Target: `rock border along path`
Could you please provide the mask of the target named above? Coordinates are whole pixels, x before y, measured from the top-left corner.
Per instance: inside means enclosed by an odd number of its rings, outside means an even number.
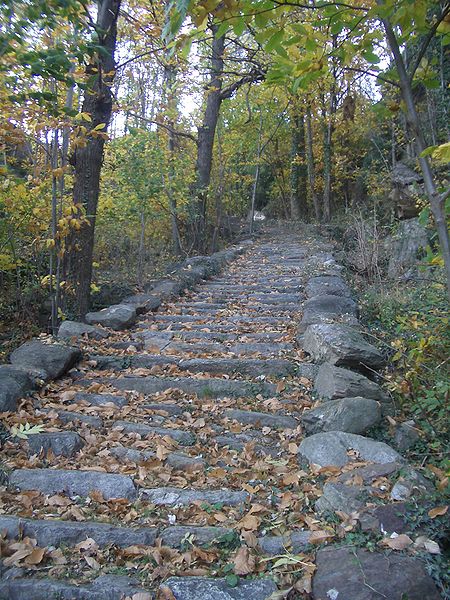
[[[373,600],[383,597],[398,600],[404,591],[409,600],[440,598],[436,587],[417,557],[370,552],[347,545],[334,545],[339,538],[323,516],[335,512],[347,527],[393,533],[379,510],[404,507],[404,501],[429,491],[429,483],[390,446],[364,435],[394,410],[388,395],[368,375],[385,363],[382,354],[365,340],[358,323],[358,309],[334,259],[331,244],[312,227],[300,226],[297,232],[280,225],[271,229],[239,258],[240,248],[189,260],[171,277],[154,283],[147,293],[128,298],[120,305],[87,316],[88,324],[64,323],[60,335],[72,344],[78,339],[86,358],[76,367],[81,355],[77,346],[49,345],[38,339],[16,350],[10,366],[1,366],[3,407],[13,412],[19,399],[44,380],[47,386],[21,403],[21,413],[15,418],[43,424],[45,430],[28,442],[5,442],[4,463],[9,471],[8,487],[3,488],[0,530],[4,532],[4,559],[0,569],[0,600],[26,598],[117,600],[125,598],[180,600],[269,600],[277,589],[292,587],[290,598]],[[196,288],[175,301],[173,297],[195,284]],[[218,269],[231,259],[237,259],[218,276]],[[52,383],[70,368],[69,376]]]

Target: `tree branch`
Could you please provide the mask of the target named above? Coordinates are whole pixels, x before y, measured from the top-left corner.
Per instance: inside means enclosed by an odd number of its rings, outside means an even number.
[[[221,100],[231,98],[235,91],[236,91],[243,85],[247,83],[251,83],[264,80],[265,76],[265,70],[258,70],[254,69],[249,74],[245,75],[235,82],[231,84],[227,87],[223,89],[220,95]]]
[[[197,144],[197,138],[193,134],[182,132],[176,130],[170,126],[157,120],[147,118],[130,111],[125,111],[126,114],[150,124],[154,124],[165,129],[171,133],[175,135],[180,137],[184,137],[193,141]]]

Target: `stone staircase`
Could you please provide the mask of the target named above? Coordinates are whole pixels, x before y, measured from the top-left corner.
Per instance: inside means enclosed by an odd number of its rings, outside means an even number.
[[[0,599],[147,600],[151,598],[186,600],[297,598],[363,600],[400,597],[398,589],[410,600],[441,597],[418,558],[336,545],[340,534],[325,521],[322,514],[336,512],[380,531],[373,508],[393,499],[388,496],[403,486],[412,494],[427,484],[392,447],[362,435],[393,410],[389,396],[365,375],[383,364],[383,356],[360,335],[357,308],[333,258],[331,244],[306,226],[296,232],[281,226],[265,234],[216,277],[201,283],[175,301],[166,301],[156,313],[146,312],[129,331],[103,330],[105,335],[82,339],[84,358],[60,380],[51,382],[23,402],[13,419],[42,424],[44,430],[22,442],[6,441],[2,460],[10,478],[2,494],[0,521],[3,555]],[[355,557],[366,569],[354,567]]]

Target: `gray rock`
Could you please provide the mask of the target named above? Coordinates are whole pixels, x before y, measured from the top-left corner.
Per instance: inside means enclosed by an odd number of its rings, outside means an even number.
[[[323,431],[340,431],[359,434],[363,432],[377,424],[381,419],[381,410],[380,405],[377,401],[360,397],[353,398],[344,398],[327,402],[314,409],[306,411],[302,414],[301,420],[308,434],[317,433]]]
[[[155,351],[160,351],[167,347],[170,343],[173,336],[173,332],[167,332],[153,331],[149,331],[139,332],[136,336],[144,341],[144,346],[146,350]]]
[[[298,334],[304,333],[309,326],[315,324],[341,324],[347,326],[356,328],[359,327],[359,321],[355,316],[348,314],[343,314],[327,312],[319,312],[312,310],[305,310],[297,329]]]
[[[340,314],[341,315],[348,314],[358,317],[358,308],[356,303],[350,298],[344,296],[328,294],[322,295],[312,297],[305,302],[303,306],[305,312]]]
[[[105,339],[110,336],[108,332],[98,327],[79,322],[66,320],[61,323],[58,332],[58,337],[62,339],[69,340],[73,338],[78,339],[85,336],[97,340]]]
[[[176,600],[268,600],[273,593],[277,590],[277,586],[272,579],[262,578],[251,580],[247,580],[241,579],[236,587],[229,586],[224,578],[217,579],[202,577],[173,577],[166,580],[161,587],[162,589],[167,588],[171,591]]]
[[[392,448],[385,443],[376,441],[359,435],[336,431],[318,433],[304,439],[299,446],[299,456],[300,460],[305,460],[312,464],[316,464],[320,466],[325,466],[332,465],[341,467],[350,462],[350,458],[347,453],[348,450],[355,450],[359,455],[362,460],[377,463],[404,462],[403,458]]]
[[[298,426],[298,422],[293,417],[260,412],[240,410],[236,409],[225,410],[225,416],[230,419],[235,420],[243,424],[248,424],[259,425],[259,427],[267,427],[285,429],[294,429]]]
[[[74,585],[62,580],[54,580],[46,578],[35,578],[31,577],[0,581],[0,600],[48,600],[54,598],[60,600],[121,600],[125,597],[130,597],[141,592],[147,591],[140,587],[135,579],[122,576],[104,575],[94,580],[92,584],[82,585]]]
[[[49,495],[60,493],[64,493],[71,497],[78,495],[86,498],[92,490],[99,490],[105,499],[122,498],[133,500],[137,497],[137,491],[131,478],[127,476],[101,472],[89,471],[37,468],[35,469],[19,469],[12,472],[9,479],[10,486],[24,490],[36,490]]]
[[[161,299],[159,296],[152,294],[138,294],[126,297],[121,302],[126,305],[131,305],[135,309],[137,314],[142,314],[151,311],[157,310],[161,304]]]
[[[360,512],[358,520],[362,531],[372,531],[385,534],[390,535],[394,532],[398,534],[410,532],[412,525],[411,521],[408,521],[408,511],[406,503],[396,502],[395,503],[370,507]]]
[[[56,457],[60,455],[70,457],[74,455],[83,448],[85,444],[82,438],[75,432],[69,431],[61,432],[52,432],[40,433],[29,436],[27,441],[29,450],[29,454],[38,454],[42,451],[45,456],[50,449]]]
[[[347,326],[339,324],[316,324],[308,327],[300,342],[303,349],[318,362],[329,362],[337,366],[347,366],[359,369],[367,367],[374,369],[380,368],[386,363],[383,355],[373,346],[365,341],[359,332]]]
[[[205,463],[204,459],[190,456],[185,454],[173,452],[168,455],[165,459],[166,464],[177,470],[199,470],[204,468]],[[110,454],[121,461],[139,463],[154,459],[156,458],[156,453],[149,451],[142,451],[121,446],[111,448]]]
[[[26,365],[24,367],[11,364],[0,365],[0,382],[2,382],[11,379],[17,383],[24,392],[28,392],[38,388],[40,376],[39,370],[34,370]]]
[[[275,394],[276,389],[276,385],[265,383],[260,383],[256,384],[233,380],[208,378],[203,380],[184,377],[172,378],[146,377],[130,377],[117,379],[105,379],[104,383],[110,383],[118,389],[125,390],[135,390],[144,394],[152,394],[170,389],[180,389],[187,393],[196,394],[200,397],[252,397],[260,393],[270,396]]]
[[[117,395],[104,393],[100,394],[95,394],[79,392],[74,396],[74,402],[85,402],[92,406],[102,406],[106,404],[113,404],[120,408],[122,408],[128,404],[126,397]]]
[[[270,455],[276,455],[278,451],[273,446],[264,444],[265,441],[263,437],[256,435],[251,435],[247,432],[240,434],[230,434],[218,435],[214,438],[214,442],[220,447],[228,447],[232,450],[235,450],[239,452],[243,450],[246,444],[256,442],[254,448],[255,454]]]
[[[308,546],[311,533],[310,531],[294,531],[281,536],[266,536],[258,538],[258,545],[264,555],[274,556],[288,552],[291,552],[295,554],[302,552]]]
[[[0,412],[6,412],[10,411],[13,412],[17,410],[18,400],[25,396],[27,392],[26,388],[20,385],[20,383],[14,378],[3,375],[0,381]]]
[[[232,359],[222,358],[212,359],[205,358],[189,359],[178,362],[179,368],[194,372],[205,372],[217,374],[231,374],[235,373],[245,375],[255,375],[255,373],[262,375],[273,375],[281,377],[291,375],[296,372],[296,365],[287,360],[277,359],[270,359],[266,360],[237,358]]]
[[[432,579],[426,572],[423,564],[420,559],[393,553],[389,555],[375,552],[371,552],[355,547],[329,547],[318,550],[316,557],[317,568],[313,580],[313,598],[324,600],[332,597],[341,600],[377,600],[384,598],[391,600],[400,600],[404,598],[411,600],[439,600],[441,597]],[[331,597],[331,590],[335,591]]]
[[[328,295],[351,297],[351,292],[347,285],[340,276],[317,276],[317,277],[310,278],[306,286],[306,294],[309,299],[315,296]]]
[[[404,474],[400,477],[392,488],[390,496],[393,501],[405,501],[411,498],[419,498],[429,494],[434,494],[434,488],[432,484],[419,473],[411,467],[406,467],[404,470]]]
[[[390,246],[387,250],[389,255],[388,277],[392,279],[409,278],[409,276],[414,275],[417,269],[419,252],[427,246],[429,242],[426,228],[420,224],[417,218],[404,220],[399,222],[397,233],[391,241]]]
[[[5,531],[8,538],[19,538],[19,536],[25,536],[36,539],[38,546],[44,547],[49,546],[58,546],[62,544],[72,546],[88,538],[93,538],[100,547],[112,544],[120,547],[124,547],[135,544],[153,545],[158,533],[157,527],[141,527],[137,528],[119,527],[104,523],[98,523],[86,521],[82,522],[54,520],[37,520],[4,515],[0,515],[0,530]]]
[[[178,296],[184,288],[183,283],[169,279],[162,279],[155,283],[151,288],[151,293],[159,297],[163,300]]]
[[[403,452],[409,450],[420,438],[420,436],[414,421],[407,421],[400,424],[396,429],[394,437],[395,443],[399,451]]]
[[[119,420],[114,423],[113,428],[119,428],[126,433],[137,433],[143,436],[152,435],[165,436],[169,436],[180,444],[187,446],[195,444],[196,438],[192,432],[177,429],[165,428],[156,426],[152,426],[141,423],[137,423]]]
[[[339,482],[351,485],[355,477],[362,479],[364,485],[369,486],[376,480],[382,477],[388,477],[396,474],[400,469],[404,468],[404,465],[396,462],[372,464],[363,467],[359,467],[350,471],[340,474],[338,478]]]
[[[163,412],[170,416],[181,416],[184,411],[183,407],[175,404],[167,403],[146,403],[141,405],[143,409],[151,410],[154,411]]]
[[[212,544],[224,535],[233,531],[222,527],[206,526],[172,526],[163,530],[160,535],[163,545],[175,548],[181,548],[188,538],[192,540],[193,545],[198,546],[202,546]]]
[[[323,495],[316,501],[315,505],[316,511],[320,513],[340,511],[350,514],[352,512],[361,510],[364,506],[368,496],[367,492],[363,486],[346,485],[342,483],[334,482],[324,483],[323,490]]]
[[[329,363],[323,363],[319,369],[315,380],[314,391],[319,397],[325,400],[333,400],[346,397],[354,397],[358,396],[371,399],[378,401],[384,405],[391,402],[389,396],[376,384],[361,374],[334,365]]]
[[[182,506],[191,504],[198,501],[203,503],[210,504],[220,503],[229,506],[234,506],[243,505],[249,498],[249,494],[245,492],[229,490],[217,490],[185,489],[173,487],[161,487],[159,488],[146,488],[141,490],[141,497],[158,506],[167,506],[178,505]]]
[[[60,344],[47,344],[39,340],[32,340],[25,343],[15,350],[10,356],[10,360],[13,365],[35,370],[42,374],[42,379],[49,380],[58,378],[78,362],[81,358],[81,351],[77,348]]]
[[[55,410],[58,414],[58,420],[62,423],[66,424],[71,423],[78,423],[76,422],[84,423],[89,426],[93,428],[98,429],[102,427],[103,423],[101,418],[94,416],[76,412],[70,411],[65,411],[57,409],[51,409],[52,411]],[[49,412],[47,409],[42,412]]]
[[[85,317],[86,322],[91,325],[99,324],[103,326],[112,328],[114,330],[121,330],[126,329],[135,323],[136,317],[136,311],[133,306],[124,304],[116,304],[108,307],[97,312],[91,312],[86,314]]]

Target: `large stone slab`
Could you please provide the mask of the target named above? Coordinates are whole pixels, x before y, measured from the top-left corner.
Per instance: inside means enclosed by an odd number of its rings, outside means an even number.
[[[262,578],[251,580],[247,580],[241,579],[236,587],[229,586],[224,578],[217,579],[202,577],[172,577],[165,581],[160,587],[169,589],[176,600],[268,600],[277,589],[276,585],[272,579]]]
[[[35,378],[39,373],[32,374],[27,368],[13,365],[0,365],[0,412],[15,411],[17,407],[18,400],[37,387],[38,383]]]
[[[62,375],[73,366],[81,359],[81,351],[77,348],[60,344],[48,344],[36,339],[25,343],[15,350],[10,356],[10,360],[13,365],[31,369],[39,372],[45,380],[55,379]]]
[[[327,466],[332,465],[340,467],[344,466],[350,462],[350,456],[346,453],[350,450],[356,451],[361,459],[367,461],[375,463],[405,462],[399,453],[385,443],[377,441],[355,434],[336,431],[324,432],[315,434],[302,440],[299,446],[299,457],[301,461],[305,460],[312,464],[316,464],[320,466]]]
[[[181,548],[188,538],[189,542],[196,546],[202,546],[212,544],[221,538],[225,534],[232,532],[232,530],[221,527],[209,526],[195,526],[172,526],[165,529],[161,532],[160,537],[163,545],[175,548]]]
[[[60,410],[56,408],[50,410],[57,412],[57,417],[60,422],[65,424],[72,423],[76,424],[78,423],[83,423],[93,428],[98,429],[102,427],[103,423],[102,419],[96,416],[70,411]],[[46,409],[42,412],[49,412],[51,411]]]
[[[0,515],[0,530],[6,532],[8,538],[19,538],[19,536],[26,536],[37,540],[37,545],[42,547],[51,546],[58,546],[62,544],[70,546],[75,545],[87,538],[93,538],[100,547],[112,544],[120,547],[124,547],[135,544],[153,545],[159,530],[155,527],[146,527],[132,528],[115,526],[104,523],[67,521],[57,520],[37,520],[6,515]]]
[[[149,600],[155,596],[142,588],[137,580],[129,578],[125,576],[103,575],[94,580],[92,584],[80,585],[71,584],[64,580],[57,580],[31,577],[23,578],[15,578],[0,580],[0,600],[54,600],[108,600],[121,600],[125,597],[131,597],[136,594],[147,592]]]
[[[293,417],[268,413],[235,409],[230,409],[225,411],[225,416],[230,419],[235,420],[243,424],[248,424],[257,425],[261,427],[268,427],[280,429],[294,429],[298,426],[298,422]]]
[[[28,444],[29,454],[38,454],[42,452],[46,455],[48,451],[52,451],[54,455],[59,456],[71,457],[84,447],[85,443],[78,433],[71,431],[62,431],[60,432],[45,432],[36,434],[29,436],[27,442]]]
[[[90,312],[85,315],[85,319],[88,324],[93,325],[98,324],[116,330],[121,330],[126,329],[135,323],[136,317],[136,310],[133,306],[126,304],[119,304],[117,305],[113,305],[96,312]]]
[[[77,340],[84,337],[91,338],[97,340],[105,339],[109,337],[109,333],[99,327],[75,321],[65,320],[61,324],[58,331],[58,338],[65,340],[73,339]]]
[[[334,400],[346,397],[354,397],[358,396],[371,399],[376,400],[384,404],[391,402],[387,393],[378,385],[359,373],[342,368],[329,363],[323,363],[319,369],[315,380],[314,391],[319,397],[325,400]]]
[[[137,314],[141,314],[145,313],[149,311],[157,310],[161,304],[161,298],[154,294],[137,294],[135,295],[129,296],[123,299],[122,303],[126,305],[131,305],[135,309]]]
[[[113,404],[118,407],[122,408],[128,404],[126,397],[117,395],[104,393],[100,394],[95,394],[79,392],[74,395],[74,402],[85,402],[92,406],[103,406],[107,404]]]
[[[158,506],[187,505],[197,502],[209,504],[215,504],[219,503],[228,506],[235,506],[243,504],[250,498],[248,492],[229,490],[230,489],[220,490],[215,490],[187,489],[171,487],[161,487],[159,488],[146,488],[141,490],[141,497],[146,500]]]
[[[291,553],[296,554],[303,552],[309,543],[309,539],[311,535],[311,531],[293,531],[281,536],[266,536],[258,538],[258,545],[263,554],[270,556],[275,556],[281,554]]]
[[[131,377],[133,376],[116,379],[106,379],[102,381],[109,383],[118,389],[125,390],[134,390],[144,394],[152,394],[170,389],[180,389],[185,392],[191,394],[196,394],[201,397],[253,397],[260,393],[267,395],[274,395],[276,391],[276,386],[272,384],[264,383],[255,384],[241,381],[211,378],[205,379],[193,379],[185,377],[173,378],[145,377]]]
[[[371,552],[355,547],[329,547],[318,550],[316,557],[317,568],[313,581],[313,595],[315,599],[326,600],[330,598],[346,600],[378,600],[382,598],[393,600],[401,600],[405,597],[409,600],[439,600],[441,597],[432,579],[426,572],[424,564],[420,559],[393,553],[389,555],[377,552]]]
[[[169,466],[178,470],[186,470],[191,471],[204,469],[205,463],[204,459],[187,455],[182,453],[172,452],[166,456],[164,462]],[[149,451],[142,451],[132,448],[120,446],[111,449],[110,454],[119,460],[126,462],[132,462],[139,463],[154,459],[156,458],[156,453]]]
[[[195,444],[196,438],[192,432],[178,429],[165,428],[157,426],[147,425],[143,423],[138,423],[120,420],[114,423],[113,427],[121,429],[125,433],[136,433],[142,436],[152,435],[163,436],[169,436],[181,445],[185,445],[187,446]]]
[[[339,324],[315,324],[309,326],[299,341],[302,348],[318,363],[328,362],[337,366],[347,366],[362,370],[366,367],[377,369],[382,367],[385,363],[385,359],[379,350],[367,342],[358,331],[347,326]]]
[[[332,295],[337,296],[350,297],[351,293],[349,288],[342,278],[338,276],[329,276],[317,276],[309,279],[305,289],[306,295],[309,298],[322,295]]]
[[[127,476],[102,472],[37,468],[35,469],[19,469],[12,472],[9,479],[10,486],[23,490],[36,490],[49,495],[64,493],[71,497],[78,496],[87,497],[91,491],[96,490],[100,491],[105,499],[122,498],[133,500],[137,497],[137,491],[131,478]]]
[[[343,398],[327,402],[314,409],[306,411],[302,415],[301,420],[308,434],[317,433],[323,431],[340,431],[358,434],[364,432],[379,423],[381,419],[381,410],[380,403],[375,400],[359,397],[353,398]]]

